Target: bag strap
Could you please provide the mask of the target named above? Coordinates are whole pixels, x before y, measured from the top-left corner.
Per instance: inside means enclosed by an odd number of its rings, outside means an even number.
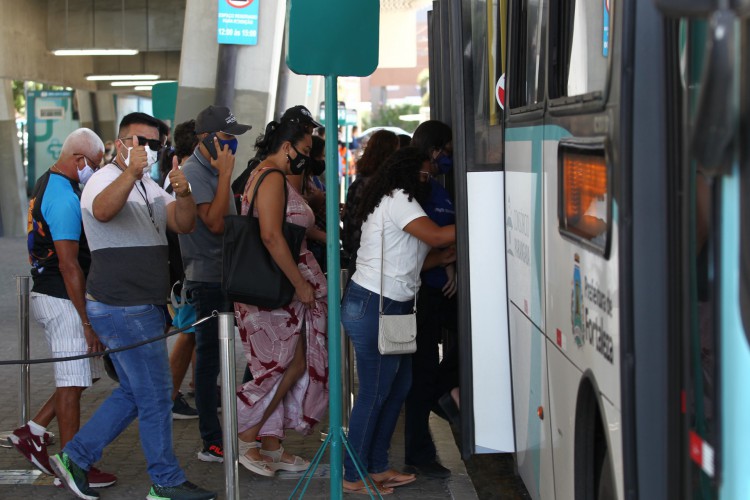
[[[251,200],[249,208],[247,215],[249,217],[253,217],[254,204],[258,189],[261,183],[265,177],[269,174],[273,172],[277,172],[283,176],[284,180],[284,207],[282,211],[282,224],[286,223],[286,209],[288,201],[288,188],[285,175],[280,169],[274,168],[269,168],[261,174],[257,181],[253,191]]]
[[[384,213],[381,211],[381,262],[380,285],[379,315],[383,316],[383,293],[384,271],[384,258],[385,234]],[[415,292],[414,300],[413,313],[416,314],[417,310],[417,292]],[[416,256],[418,256],[420,242],[417,238],[417,245]],[[415,270],[415,284],[418,277],[418,269]],[[381,210],[383,210],[382,205]]]

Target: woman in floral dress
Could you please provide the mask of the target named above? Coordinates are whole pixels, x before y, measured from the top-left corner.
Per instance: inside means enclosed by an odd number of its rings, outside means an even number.
[[[255,186],[260,175],[272,168],[282,171],[269,173],[263,180],[257,192],[253,215],[259,218],[261,237],[273,259],[295,287],[295,296],[287,306],[272,310],[235,302],[236,317],[244,350],[253,379],[240,386],[237,396],[240,463],[251,471],[264,476],[273,476],[276,470],[304,471],[310,462],[285,452],[281,444],[286,429],[294,429],[303,434],[309,434],[325,412],[328,402],[327,327],[327,285],[325,277],[312,254],[303,242],[298,260],[293,258],[281,230],[283,211],[288,222],[314,229],[314,214],[302,197],[286,180],[286,175],[299,175],[310,158],[311,136],[301,124],[290,121],[282,123],[271,122],[256,143],[256,149],[266,157],[249,177],[242,202],[242,213],[247,214]],[[288,194],[288,203],[284,208],[284,188]],[[255,440],[259,435],[262,439],[261,445]]]

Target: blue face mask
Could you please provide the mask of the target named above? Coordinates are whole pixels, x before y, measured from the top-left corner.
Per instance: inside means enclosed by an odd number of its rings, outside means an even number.
[[[445,174],[449,173],[452,169],[453,165],[453,160],[452,156],[449,156],[443,153],[441,153],[436,160],[437,167],[439,174]]]
[[[223,140],[219,139],[220,149],[222,149],[226,146],[228,145],[231,152],[234,154],[236,153],[238,142],[237,138],[236,137],[228,140]]]

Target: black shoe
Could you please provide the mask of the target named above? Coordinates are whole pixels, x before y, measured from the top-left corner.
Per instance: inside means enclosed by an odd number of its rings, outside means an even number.
[[[205,462],[216,462],[223,463],[223,449],[221,445],[212,445],[204,446],[203,450],[197,454],[198,459]]]
[[[180,485],[171,487],[165,487],[153,484],[148,495],[146,500],[212,500],[216,498],[216,494],[212,492],[203,489],[188,481],[186,481]]]
[[[438,403],[444,412],[450,424],[455,426],[459,425],[460,421],[460,412],[458,407],[455,402],[451,396],[450,391],[441,396]]]
[[[435,461],[419,465],[406,465],[403,472],[414,473],[428,478],[443,479],[450,477],[451,471],[436,461]]]
[[[182,393],[178,393],[178,394],[173,403],[172,415],[174,420],[190,419],[194,419],[198,418],[198,411],[187,403]]]

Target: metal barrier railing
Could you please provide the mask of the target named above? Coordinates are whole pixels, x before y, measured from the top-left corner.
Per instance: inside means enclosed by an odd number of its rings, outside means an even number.
[[[236,379],[234,313],[223,312],[219,314],[219,332],[221,371],[221,387],[224,457],[225,483],[225,499],[231,499],[239,498],[238,463],[238,433],[236,399]]]
[[[349,417],[352,409],[354,397],[354,354],[353,345],[348,337],[344,334],[341,335],[342,369],[342,381],[343,387],[342,394],[343,398],[342,403],[342,424],[345,434],[348,430]],[[341,295],[342,297],[349,280],[348,269],[341,269]]]
[[[18,307],[19,355],[19,359],[23,361],[30,359],[29,311],[30,286],[30,276],[16,276],[17,302]],[[18,427],[23,426],[30,418],[30,410],[31,406],[30,399],[31,395],[30,384],[30,364],[19,364],[19,375],[18,398],[19,402],[18,415]],[[0,432],[0,446],[5,447],[11,447],[7,440],[8,436],[12,433],[12,430]]]
[[[340,336],[341,354],[342,359],[341,368],[342,392],[342,428],[344,433],[348,434],[348,425],[354,398],[354,353],[353,346],[349,338],[343,334],[343,326],[342,329],[342,335]],[[340,294],[342,298],[347,284],[349,280],[348,269],[341,269],[340,274]],[[322,442],[328,437],[329,428],[320,431],[320,438]]]
[[[240,497],[238,474],[238,438],[236,398],[235,330],[233,313],[218,313],[221,371],[221,388],[224,454],[225,484],[225,498],[232,500]],[[0,364],[18,364],[20,368],[19,387],[19,426],[24,425],[30,418],[31,403],[30,372],[30,364],[48,363],[102,355],[102,352],[64,358],[30,359],[29,315],[30,293],[30,276],[17,276],[19,347],[19,360],[3,361]],[[341,335],[342,379],[342,428],[346,431],[353,401],[354,381],[354,362],[353,347],[350,341],[345,335]],[[106,351],[115,352],[136,347],[145,343],[165,339],[211,318],[205,317],[191,325],[134,345]],[[348,270],[341,270],[341,296],[348,281]]]
[[[29,310],[30,298],[30,276],[16,276],[18,309],[19,347],[19,357],[23,360],[30,360]],[[30,364],[20,365],[19,380],[19,401],[20,405],[18,426],[23,426],[30,418],[30,410],[31,406],[30,399],[31,394],[30,385]]]

